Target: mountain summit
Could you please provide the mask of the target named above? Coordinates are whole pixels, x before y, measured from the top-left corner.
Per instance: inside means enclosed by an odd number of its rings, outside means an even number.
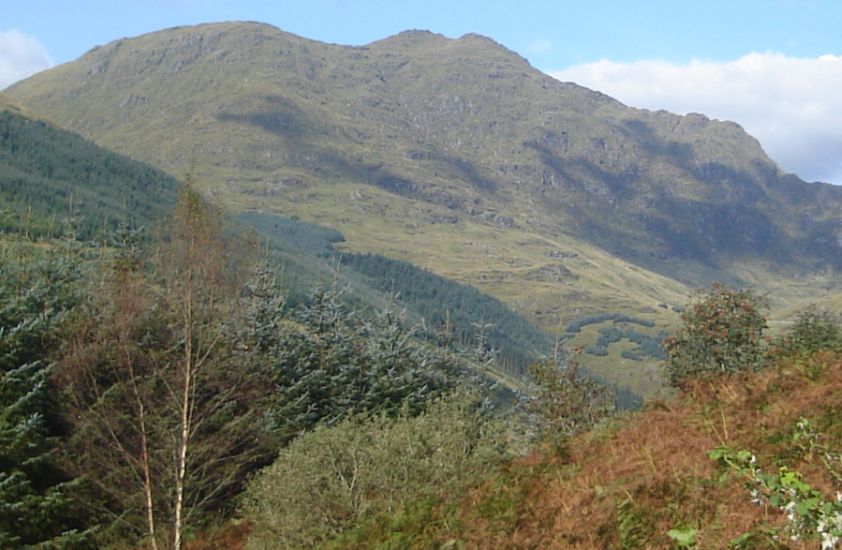
[[[209,194],[234,209],[259,209],[289,213],[341,229],[351,248],[386,253],[485,288],[548,327],[586,311],[681,301],[688,287],[716,279],[760,284],[842,268],[842,188],[804,181],[781,172],[756,141],[734,123],[630,108],[603,94],[551,78],[492,40],[472,33],[455,40],[426,31],[407,31],[362,47],[340,46],[305,39],[264,24],[237,22],[174,28],[96,47],[79,59],[34,76],[6,90],[13,100],[105,146],[178,174],[192,168]]]

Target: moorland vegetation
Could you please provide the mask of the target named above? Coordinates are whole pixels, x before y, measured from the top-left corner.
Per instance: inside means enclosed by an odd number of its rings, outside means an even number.
[[[421,337],[397,308],[361,313],[348,307],[337,288],[315,288],[309,298],[292,306],[259,251],[246,249],[225,229],[226,218],[200,198],[188,183],[182,187],[170,226],[160,240],[142,238],[141,232],[120,226],[107,247],[66,237],[56,239],[6,233],[2,242],[2,377],[0,384],[3,507],[0,538],[7,546],[199,548],[223,544],[254,548],[349,547],[619,547],[796,547],[838,542],[840,511],[835,497],[840,477],[838,400],[842,381],[842,331],[837,317],[818,309],[805,310],[782,335],[767,337],[763,298],[750,289],[733,290],[717,284],[699,293],[684,309],[681,324],[665,342],[665,367],[680,394],[675,400],[651,402],[643,412],[617,414],[609,389],[578,371],[578,352],[556,353],[530,366],[531,397],[503,407],[493,399],[492,383],[475,375],[484,362],[466,349]]]

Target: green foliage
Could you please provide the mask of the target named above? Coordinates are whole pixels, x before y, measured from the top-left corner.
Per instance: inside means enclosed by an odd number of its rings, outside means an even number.
[[[175,197],[176,181],[158,170],[105,150],[76,135],[40,121],[32,120],[9,111],[0,111],[0,232],[17,231],[31,238],[72,234],[83,239],[101,236],[122,223],[130,222],[135,225],[148,225],[170,211]]]
[[[324,547],[333,550],[371,546],[371,540],[377,540],[377,547],[386,550],[397,550],[409,548],[423,548],[430,545],[432,541],[437,539],[436,534],[441,528],[458,523],[458,508],[452,503],[447,503],[436,497],[429,497],[418,500],[414,500],[392,512],[381,513],[356,525],[351,526],[337,537],[329,541]],[[449,549],[453,550],[465,548],[455,539],[451,539],[438,547],[442,549]]]
[[[818,351],[842,351],[842,325],[840,325],[839,317],[825,310],[821,310],[813,306],[799,314],[795,322],[778,342],[783,354],[790,355],[809,355]]]
[[[385,415],[363,418],[347,418],[331,426],[323,424],[297,439],[281,452],[276,462],[253,481],[247,495],[245,513],[254,525],[249,548],[304,548],[323,543],[355,525],[386,512],[399,512],[411,503],[437,497],[444,493],[454,494],[471,484],[494,464],[507,456],[507,431],[502,423],[484,415],[475,396],[453,394],[437,400],[422,414],[414,417],[406,412],[393,419]]]
[[[571,436],[591,428],[601,420],[613,413],[614,409],[613,395],[608,387],[581,373],[578,358],[575,353],[569,360],[568,365],[563,369],[556,361],[548,359],[530,365],[530,372],[536,386],[536,390],[532,408],[536,416],[538,426],[544,438],[555,444],[561,444]]]
[[[282,306],[282,295],[271,277],[264,273],[251,289],[257,299],[249,316],[247,341],[261,354],[259,358],[274,387],[274,395],[266,413],[272,428],[282,441],[287,441],[323,421],[332,422],[347,415],[379,411],[394,413],[400,410],[417,413],[423,410],[428,399],[448,386],[453,367],[441,354],[418,341],[412,329],[407,329],[397,313],[387,308],[371,320],[357,317],[342,304],[339,293],[333,290],[315,289],[309,303],[298,308],[293,321]],[[272,304],[268,309],[262,303]]]
[[[677,548],[691,548],[695,546],[696,542],[697,529],[693,528],[675,528],[667,531],[667,536],[674,541]]]
[[[636,506],[633,500],[630,498],[619,503],[616,508],[617,524],[617,530],[619,538],[620,547],[624,550],[629,550],[647,547],[654,533],[654,529],[650,515],[647,510]]]
[[[767,327],[766,319],[761,312],[766,302],[750,289],[735,291],[715,283],[708,289],[700,291],[696,300],[682,313],[682,326],[663,343],[668,356],[667,371],[673,384],[678,385],[690,378],[704,374],[755,370],[763,366],[765,351],[764,331]]]
[[[786,550],[790,547],[781,540],[777,531],[772,528],[762,528],[757,528],[733,538],[729,541],[728,548],[735,550]]]
[[[743,478],[755,504],[776,508],[786,516],[786,533],[792,540],[811,539],[818,541],[823,549],[836,548],[842,537],[842,498],[839,491],[842,487],[842,456],[818,444],[819,437],[806,419],[800,419],[793,437],[795,440],[808,441],[808,451],[818,451],[837,492],[835,498],[830,498],[804,481],[801,473],[784,466],[779,467],[775,473],[769,473],[761,468],[754,453],[747,450],[736,450],[726,446],[718,447],[709,452],[710,459],[718,463],[726,476],[729,471],[735,471]],[[745,546],[746,541],[736,541]]]
[[[34,257],[25,250],[4,243],[0,247],[0,504],[0,547],[7,548],[40,545],[52,548],[84,547],[88,536],[84,528],[85,517],[73,500],[73,489],[77,484],[56,465],[54,455],[61,431],[57,420],[59,404],[49,378],[51,360],[67,315],[75,302],[74,284],[78,276],[76,263],[59,256]]]

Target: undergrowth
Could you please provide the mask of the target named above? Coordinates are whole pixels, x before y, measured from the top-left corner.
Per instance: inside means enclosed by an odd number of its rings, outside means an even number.
[[[818,548],[817,520],[795,541],[788,516],[768,499],[760,505],[749,485],[760,483],[735,470],[726,476],[720,460],[711,460],[709,453],[718,449],[750,450],[767,474],[780,480],[786,472],[794,472],[809,502],[804,505],[816,511],[836,499],[837,480],[824,463],[842,447],[842,357],[824,351],[810,356],[788,356],[762,372],[735,373],[689,382],[682,397],[675,402],[650,404],[646,410],[571,438],[561,451],[552,447],[509,462],[464,495],[454,495],[385,517],[355,532],[354,548],[701,548]],[[775,482],[767,480],[767,494]],[[803,419],[809,419],[807,433]]]

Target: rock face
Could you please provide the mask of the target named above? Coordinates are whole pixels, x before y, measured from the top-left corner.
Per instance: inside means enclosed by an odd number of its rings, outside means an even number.
[[[426,218],[426,223],[449,225],[471,220],[503,230],[514,228],[541,235],[571,235],[647,269],[681,278],[676,261],[726,272],[738,261],[758,261],[775,269],[800,271],[822,267],[842,267],[842,188],[806,182],[780,172],[756,141],[735,124],[710,120],[698,113],[685,116],[631,109],[600,93],[552,79],[490,39],[475,34],[452,39],[424,31],[410,31],[361,47],[331,45],[303,39],[261,23],[223,23],[171,29],[94,48],[80,59],[35,76],[6,90],[11,99],[101,144],[179,174],[192,167],[215,193],[237,205],[237,196],[267,197],[280,201],[293,189],[312,188],[306,200],[319,200],[318,186],[367,185],[414,204],[423,203],[444,210]]]

